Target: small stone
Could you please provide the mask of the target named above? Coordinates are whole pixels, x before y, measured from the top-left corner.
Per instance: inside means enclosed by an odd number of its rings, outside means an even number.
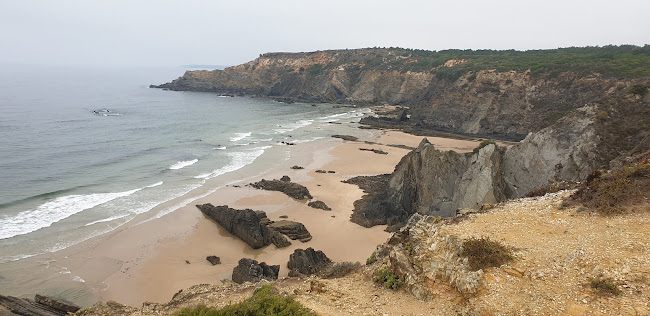
[[[220,257],[219,257],[212,255],[207,257],[206,256],[206,260],[210,262],[213,265],[221,264]]]

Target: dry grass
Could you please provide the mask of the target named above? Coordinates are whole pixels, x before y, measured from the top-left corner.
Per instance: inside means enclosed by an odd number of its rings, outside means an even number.
[[[638,162],[618,169],[607,171],[598,170],[593,172],[571,197],[568,203],[577,202],[585,206],[596,210],[603,215],[610,215],[623,213],[637,206],[649,203],[650,194],[650,163],[647,157]]]
[[[588,278],[589,282],[596,293],[606,295],[617,295],[621,294],[621,291],[618,287],[616,283],[610,278]]]
[[[476,237],[463,241],[461,255],[467,258],[471,270],[476,271],[490,267],[498,267],[510,261],[514,260],[510,250],[506,247],[498,242],[485,238],[476,239]]]

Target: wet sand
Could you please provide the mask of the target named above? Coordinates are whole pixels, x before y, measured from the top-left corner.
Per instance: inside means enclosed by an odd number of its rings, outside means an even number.
[[[354,142],[337,139],[324,139],[292,146],[288,160],[263,175],[265,179],[278,179],[284,175],[290,176],[292,181],[305,185],[316,199],[325,202],[333,211],[326,211],[307,207],[307,200],[295,200],[279,192],[257,190],[244,185],[261,179],[248,179],[217,190],[165,216],[114,232],[78,247],[63,251],[59,260],[66,261],[72,272],[91,284],[97,284],[95,293],[102,301],[113,300],[132,306],[139,306],[146,301],[165,303],[179,290],[196,284],[216,283],[229,278],[239,259],[245,257],[280,265],[280,277],[286,276],[288,272],[286,265],[290,255],[295,249],[311,247],[322,251],[335,262],[345,261],[364,262],[378,244],[383,243],[388,236],[384,226],[364,228],[349,221],[354,201],[359,200],[364,193],[354,185],[346,184],[340,181],[359,175],[372,175],[392,172],[399,160],[411,150],[385,145],[390,144],[416,147],[423,138],[396,131],[382,131],[381,136]],[[256,251],[206,217],[194,206],[205,203],[265,211],[271,220],[279,220],[281,215],[304,224],[314,238],[308,242],[293,241],[291,246],[278,250],[273,244]],[[471,151],[479,142],[474,141],[427,137],[439,150]],[[213,267],[205,258],[211,255],[219,256],[222,263]],[[358,148],[381,149],[389,154],[384,155],[362,150]],[[317,169],[332,170],[336,173],[315,173]],[[302,170],[289,169],[294,165],[304,166]],[[363,141],[371,141],[377,144],[368,144]]]

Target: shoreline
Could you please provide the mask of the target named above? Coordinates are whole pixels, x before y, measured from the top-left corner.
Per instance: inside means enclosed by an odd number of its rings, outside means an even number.
[[[407,147],[417,147],[423,136],[410,135],[400,131],[376,130],[375,134],[354,142],[331,138],[313,141],[279,149],[288,150],[289,156],[284,162],[258,175],[227,185],[207,185],[193,196],[208,194],[159,218],[145,219],[141,218],[129,225],[54,253],[41,256],[36,261],[44,259],[66,268],[68,273],[82,280],[76,285],[83,294],[93,297],[80,304],[91,304],[98,300],[103,301],[114,300],[127,305],[138,306],[147,301],[162,303],[169,301],[178,290],[197,284],[208,283],[219,284],[222,279],[229,279],[233,269],[239,259],[245,257],[280,265],[280,277],[287,276],[286,262],[294,249],[311,247],[322,251],[335,262],[346,261],[364,261],[388,236],[384,225],[366,229],[348,220],[353,211],[353,203],[364,194],[356,185],[345,184],[340,181],[356,176],[391,173],[404,155],[410,151]],[[229,206],[237,209],[249,208],[265,211],[271,220],[278,220],[280,215],[288,215],[288,219],[303,223],[314,237],[307,244],[294,240],[288,248],[278,249],[272,245],[255,251],[202,214],[194,205],[204,203]],[[262,179],[277,179],[287,174],[292,180],[307,187],[315,199],[324,201],[333,211],[315,210],[305,204],[309,201],[295,201],[282,193],[254,189],[243,185]],[[426,137],[441,150],[471,151],[480,142],[476,141]],[[220,256],[222,264],[213,267],[205,258],[211,255]],[[359,148],[377,148],[389,153],[385,155],[359,150]],[[318,168],[337,172],[323,174],[315,173]],[[59,284],[60,288],[69,288],[71,282]],[[289,169],[294,165],[304,166],[303,170]],[[403,148],[391,147],[396,144],[407,146]],[[182,197],[169,204],[186,198]]]

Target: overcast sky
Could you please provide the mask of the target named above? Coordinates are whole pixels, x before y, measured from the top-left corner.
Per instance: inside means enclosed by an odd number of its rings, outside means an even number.
[[[650,43],[650,1],[646,0],[578,0],[546,0],[542,1],[508,0],[353,1],[266,0],[255,1],[241,0],[219,1],[180,0],[176,1],[155,0],[0,0],[0,64],[164,65],[208,64],[235,65],[254,59],[261,53],[275,51],[309,51],[331,49],[394,46],[435,50],[452,48],[493,49],[532,49],[615,44],[632,44],[641,45]]]

